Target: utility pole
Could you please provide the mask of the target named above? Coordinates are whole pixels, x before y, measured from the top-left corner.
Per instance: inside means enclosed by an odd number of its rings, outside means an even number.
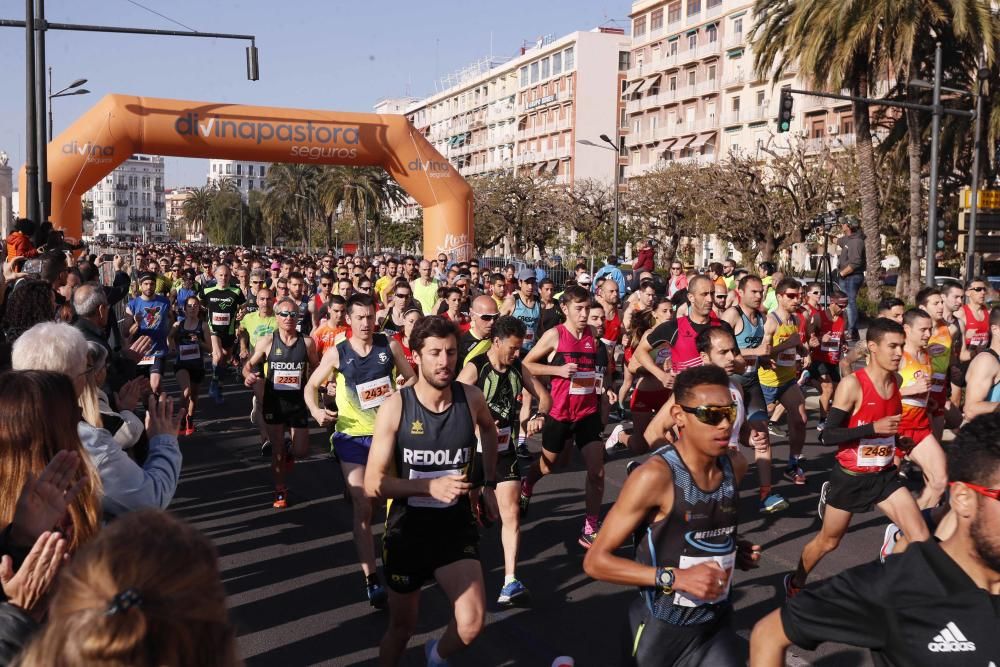
[[[977,73],[976,90],[977,97],[976,102],[976,111],[974,135],[974,153],[970,200],[969,225],[966,265],[966,280],[971,280],[976,273],[975,248],[978,202],[978,193],[980,169],[981,141],[984,106],[983,86],[990,72],[981,68]]]
[[[35,40],[35,102],[36,106],[35,125],[38,174],[38,191],[40,219],[38,223],[48,221],[51,207],[51,189],[49,184],[47,166],[47,156],[48,144],[44,139],[46,135],[45,121],[48,102],[45,89],[46,52],[45,47],[45,21],[44,0],[35,0],[34,24]]]
[[[41,228],[41,213],[39,209],[40,200],[38,190],[38,155],[37,142],[39,137],[36,133],[35,66],[35,44],[33,0],[25,0],[25,41],[26,47],[25,70],[26,110],[26,160],[25,167],[27,192],[25,192],[27,217],[36,224],[36,245],[40,245],[38,230]]]
[[[938,213],[937,208],[940,129],[940,121],[942,113],[941,102],[941,81],[942,53],[940,41],[935,48],[934,78],[933,87],[932,120],[929,196],[929,222],[927,234],[925,261],[926,266],[925,275],[925,282],[927,286],[934,286],[936,264]]]

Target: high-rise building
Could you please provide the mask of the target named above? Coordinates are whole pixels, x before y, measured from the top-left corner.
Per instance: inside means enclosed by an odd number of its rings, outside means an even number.
[[[747,38],[753,24],[753,3],[746,0],[636,0],[632,5],[632,49],[626,87],[622,91],[627,105],[622,127],[631,160],[626,175],[634,177],[668,162],[712,162],[734,151],[757,152],[759,147],[768,145],[775,133],[780,87],[806,88],[794,63],[787,67],[784,78],[775,83],[771,72],[765,78],[754,74],[752,49]],[[852,144],[854,132],[849,103],[796,95],[793,122],[788,139],[805,138],[814,147],[827,142],[834,146]]]
[[[189,241],[201,241],[202,237],[198,230],[189,229],[184,212],[184,204],[191,195],[193,188],[178,188],[166,191],[165,198],[166,219],[169,233],[175,238],[182,237]]]
[[[207,185],[219,187],[222,182],[227,179],[231,182],[231,186],[240,192],[244,201],[248,201],[249,191],[266,189],[266,176],[271,164],[266,162],[259,162],[235,160],[210,159],[208,172],[206,180]]]
[[[5,239],[13,229],[13,224],[17,214],[13,197],[13,176],[12,169],[8,164],[8,154],[0,149],[0,238]]]
[[[575,180],[594,178],[610,183],[614,179],[619,159],[610,145],[603,149],[600,135],[607,135],[616,145],[618,121],[622,101],[619,94],[627,63],[630,43],[623,30],[616,28],[598,28],[588,32],[575,32],[560,38],[542,38],[507,61],[487,60],[473,65],[447,80],[442,91],[413,103],[404,111],[412,123],[465,177],[503,170],[552,176],[557,183],[572,185]],[[580,144],[581,139],[595,145]]]
[[[85,198],[93,207],[93,235],[110,237],[117,241],[163,242],[169,239],[164,217],[164,157],[145,155],[133,155],[104,178],[86,193]]]

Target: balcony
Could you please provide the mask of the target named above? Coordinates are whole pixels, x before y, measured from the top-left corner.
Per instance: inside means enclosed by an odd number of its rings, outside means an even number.
[[[702,16],[699,10],[699,12],[692,15],[688,15],[686,18],[685,23],[686,26],[691,26],[699,24],[702,20]]]
[[[741,48],[745,46],[745,33],[740,32],[726,34],[724,41],[724,48],[728,50],[729,49]]]
[[[643,104],[644,100],[639,99],[635,100],[626,100],[626,111],[628,114],[632,114],[640,112],[644,108]]]
[[[696,120],[695,124],[697,131],[704,132],[719,129],[719,117],[715,113]]]
[[[127,184],[123,183],[118,183],[113,187],[118,190],[127,190],[129,186]]]
[[[768,119],[768,106],[766,102],[765,103],[750,110],[749,116],[747,118],[747,122],[754,123],[764,121]]]
[[[741,87],[746,83],[746,75],[742,69],[736,69],[730,72],[727,72],[723,78],[723,87],[727,89]]]
[[[705,18],[708,19],[714,18],[722,14],[723,7],[723,3],[720,1],[718,4],[712,7],[707,7],[705,11]]]
[[[676,158],[673,162],[680,165],[688,164],[701,165],[706,165],[714,163],[717,161],[717,154],[714,153],[710,154],[700,154],[684,157]]]
[[[739,110],[735,110],[729,112],[725,114],[724,121],[724,126],[733,126],[742,124],[743,121],[741,117],[743,115]]]
[[[697,83],[695,87],[695,93],[697,96],[701,96],[718,93],[720,91],[719,80],[717,79],[711,79]]]
[[[699,45],[696,50],[696,59],[702,59],[718,56],[721,54],[721,43],[717,38],[715,41],[711,41],[707,43]]]

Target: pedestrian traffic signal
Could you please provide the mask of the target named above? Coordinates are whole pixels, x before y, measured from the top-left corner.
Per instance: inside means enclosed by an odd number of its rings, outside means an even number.
[[[791,124],[793,104],[793,99],[791,91],[787,88],[783,88],[780,93],[779,108],[779,115],[777,121],[777,132],[782,133],[787,132],[791,129]]]

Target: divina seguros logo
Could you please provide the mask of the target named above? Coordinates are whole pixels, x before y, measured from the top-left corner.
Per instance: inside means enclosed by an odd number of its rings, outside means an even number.
[[[352,159],[357,157],[357,148],[352,147],[360,143],[360,128],[356,126],[347,126],[328,124],[318,124],[308,120],[304,123],[290,122],[284,123],[256,120],[225,120],[216,116],[204,116],[190,112],[176,119],[174,127],[178,135],[209,138],[250,140],[257,144],[274,141],[292,143],[290,155],[312,159],[331,158]]]
[[[97,164],[102,163],[110,163],[113,159],[115,150],[113,145],[102,145],[89,142],[81,143],[73,139],[70,143],[64,144],[61,148],[61,152],[68,155],[79,155],[85,157],[85,162]]]
[[[409,162],[406,168],[410,171],[424,171],[430,176],[435,178],[446,177],[450,174],[450,163],[446,161],[423,160],[418,159]]]

